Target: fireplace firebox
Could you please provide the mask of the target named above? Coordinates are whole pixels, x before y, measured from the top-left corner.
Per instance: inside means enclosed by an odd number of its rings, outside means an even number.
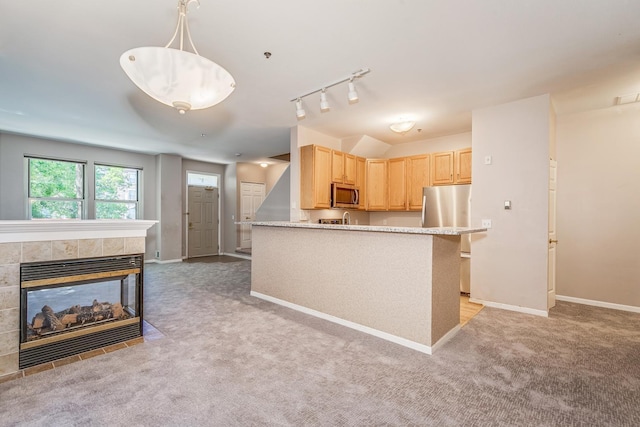
[[[143,254],[73,260],[30,263],[23,263],[20,267],[21,297],[20,305],[21,329],[19,357],[19,365],[21,369],[60,359],[142,336],[143,304]]]

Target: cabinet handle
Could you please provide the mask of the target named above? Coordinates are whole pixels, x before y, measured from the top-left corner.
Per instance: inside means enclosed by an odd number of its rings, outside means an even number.
[[[558,240],[554,239],[549,239],[549,244],[556,243],[558,243]]]

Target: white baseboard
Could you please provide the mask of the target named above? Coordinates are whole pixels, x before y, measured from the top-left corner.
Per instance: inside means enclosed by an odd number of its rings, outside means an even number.
[[[540,316],[543,317],[548,317],[548,311],[529,308],[527,307],[518,306],[506,304],[489,301],[479,300],[481,299],[470,298],[468,302],[480,304],[490,307],[513,311]]]
[[[242,254],[234,253],[228,253],[224,252],[219,255],[223,255],[235,257],[244,259],[251,260],[251,256],[246,255]]]
[[[459,325],[452,329],[433,346],[429,346],[422,344],[378,330],[324,313],[283,300],[259,293],[251,290],[250,295],[294,310],[356,330],[412,349],[426,354],[431,355],[434,350],[442,345],[453,337],[460,329]]]
[[[568,296],[556,295],[557,300],[599,307],[631,312],[640,313],[640,307],[635,306],[631,306],[619,304],[600,301],[586,299],[573,297]]]
[[[145,260],[145,263],[150,263],[165,264],[182,262],[184,260],[182,259],[177,259],[165,260],[152,259],[148,260]]]

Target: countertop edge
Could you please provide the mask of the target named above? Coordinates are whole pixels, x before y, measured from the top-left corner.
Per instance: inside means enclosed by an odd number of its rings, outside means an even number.
[[[258,226],[290,228],[297,228],[327,230],[356,231],[413,234],[434,235],[458,235],[475,233],[488,231],[486,228],[464,227],[434,227],[430,228],[414,227],[381,226],[369,225],[353,225],[331,224],[320,224],[304,222],[272,221],[256,221],[254,222],[238,222],[235,224]]]

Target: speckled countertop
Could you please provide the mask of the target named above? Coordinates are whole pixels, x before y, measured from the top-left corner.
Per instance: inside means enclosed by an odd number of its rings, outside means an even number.
[[[327,229],[349,231],[361,231],[378,232],[395,233],[416,234],[439,235],[459,235],[486,231],[486,228],[447,227],[435,227],[431,228],[411,227],[380,226],[368,225],[352,225],[330,224],[323,224],[303,222],[271,221],[258,221],[254,222],[245,222],[241,223],[256,226],[281,227],[288,228]]]

